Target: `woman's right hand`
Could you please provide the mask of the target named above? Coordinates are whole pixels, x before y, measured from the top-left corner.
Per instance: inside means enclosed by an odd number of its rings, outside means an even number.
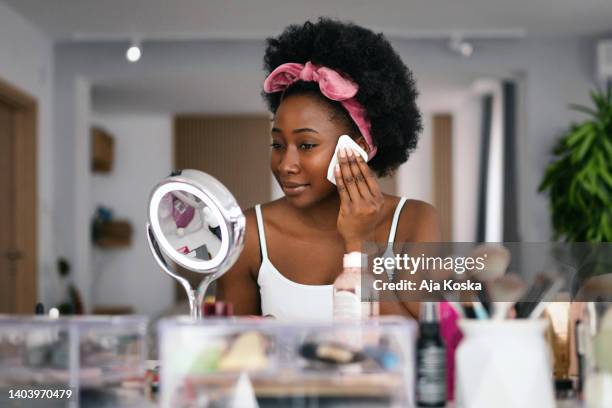
[[[384,197],[381,192],[378,182],[374,174],[360,155],[356,154],[350,149],[340,149],[338,158],[339,164],[335,168],[334,172],[340,200],[340,208],[337,223],[338,230],[344,240],[347,252],[362,251],[363,244],[368,241],[374,241],[374,235],[375,229],[383,216]]]

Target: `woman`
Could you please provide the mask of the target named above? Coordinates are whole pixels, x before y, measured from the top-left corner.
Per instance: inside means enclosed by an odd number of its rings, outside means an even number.
[[[267,74],[263,95],[274,117],[271,132],[271,170],[285,193],[284,197],[246,211],[246,233],[244,250],[236,263],[218,282],[218,298],[233,303],[236,315],[271,315],[280,319],[332,319],[332,284],[342,270],[342,259],[345,252],[360,251],[364,242],[433,242],[438,240],[438,225],[434,209],[424,202],[404,199],[381,193],[376,177],[388,175],[409,158],[409,154],[416,146],[421,120],[415,101],[417,92],[410,72],[383,36],[356,25],[323,18],[314,23],[307,22],[302,26],[290,26],[277,38],[268,39],[264,61]],[[344,134],[351,136],[368,154],[368,162],[349,152],[339,152],[340,165],[334,170],[337,187],[326,179],[327,170],[339,137]],[[382,302],[380,312],[390,314],[416,315],[419,306],[398,302]]]

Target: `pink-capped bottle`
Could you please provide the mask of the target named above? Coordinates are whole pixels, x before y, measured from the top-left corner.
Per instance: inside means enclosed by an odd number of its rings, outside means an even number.
[[[343,256],[343,271],[336,279],[333,285],[333,314],[334,320],[341,321],[358,321],[362,319],[361,288],[361,276],[362,254],[358,252],[352,252]]]

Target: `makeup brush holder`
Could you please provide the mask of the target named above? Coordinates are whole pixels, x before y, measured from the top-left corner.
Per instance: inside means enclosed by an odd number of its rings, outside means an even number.
[[[483,320],[462,320],[459,324],[465,337],[457,349],[456,360],[456,400],[457,408],[514,408],[518,407],[529,408],[555,408],[551,356],[544,335],[547,322],[538,320],[507,320],[501,321]]]

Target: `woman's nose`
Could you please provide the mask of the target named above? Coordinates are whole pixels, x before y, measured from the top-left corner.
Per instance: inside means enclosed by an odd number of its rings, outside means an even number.
[[[292,147],[288,147],[285,151],[280,160],[278,168],[280,172],[287,173],[295,173],[299,172],[300,168],[299,157],[299,153],[296,149]]]

